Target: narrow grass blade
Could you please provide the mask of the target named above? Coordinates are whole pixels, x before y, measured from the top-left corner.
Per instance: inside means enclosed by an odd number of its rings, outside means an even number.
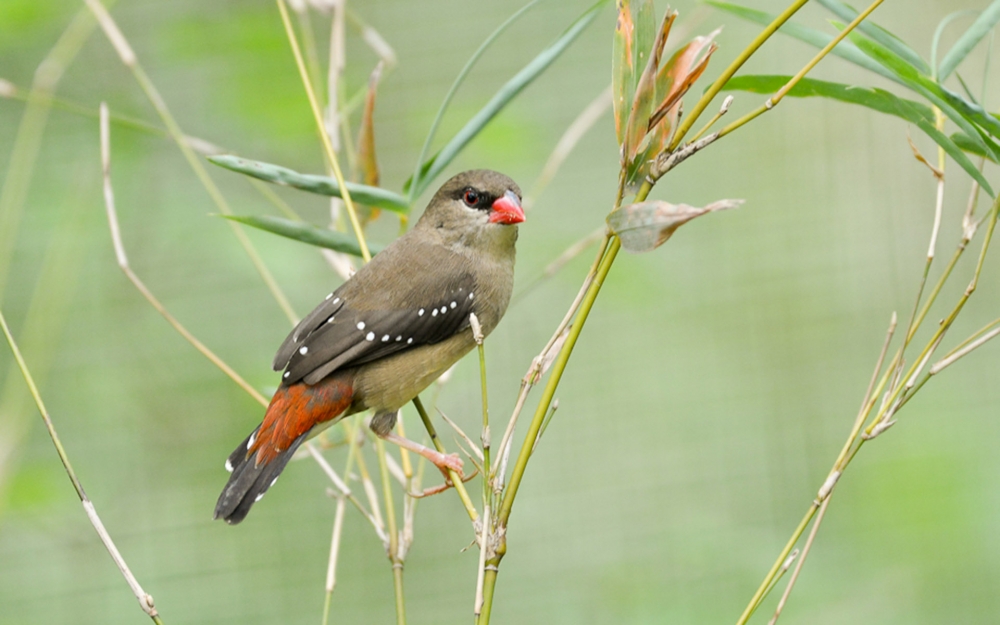
[[[865,21],[858,26],[858,30],[872,40],[883,46],[925,74],[929,74],[931,69],[924,59],[904,42],[887,30],[869,21]],[[839,0],[818,0],[822,5],[846,22],[850,22],[858,16],[857,11]]]
[[[938,81],[944,81],[964,59],[985,35],[989,33],[1000,20],[1000,0],[994,0],[955,43],[941,61],[938,72]]]
[[[356,239],[351,235],[318,227],[305,223],[274,216],[257,216],[219,215],[226,219],[237,222],[262,230],[304,243],[337,251],[359,257],[363,256]],[[369,248],[372,253],[379,251],[383,248],[370,243]]]
[[[424,190],[507,104],[556,60],[596,17],[606,0],[601,0],[590,8],[579,18],[551,45],[540,53],[498,91],[493,97],[438,153],[432,160],[425,175],[421,176],[412,195],[415,199]]]
[[[209,156],[208,161],[227,169],[266,181],[322,195],[341,197],[340,187],[335,179],[325,176],[302,174],[280,166],[251,160],[231,155]],[[382,188],[352,183],[347,183],[347,188],[352,198],[359,202],[403,214],[409,213],[409,205],[405,197]]]
[[[982,144],[982,148],[993,152],[995,156],[1000,157],[1000,147],[987,137],[970,121],[970,117],[975,117],[975,109],[979,108],[950,91],[946,94],[943,88],[890,50],[873,41],[868,40],[852,33],[851,37],[861,50],[899,76],[909,88],[927,99],[936,106],[965,133]],[[996,120],[987,120],[984,115],[981,119],[988,124],[996,124]],[[957,103],[964,113],[955,108]]]
[[[904,99],[877,88],[859,87],[805,78],[786,94],[795,97],[824,97],[848,103],[861,105],[880,112],[896,116],[916,125],[941,147],[992,196],[993,192],[985,178],[963,152],[964,150],[979,154],[989,152],[978,133],[974,139],[962,133],[961,137],[969,143],[963,147],[936,128],[931,108],[922,103]],[[725,86],[725,90],[738,90],[764,94],[773,94],[790,80],[790,76],[749,75],[732,78]]]
[[[493,31],[482,43],[465,64],[454,81],[441,104],[422,147],[420,154],[417,160],[417,171],[403,184],[403,192],[409,193],[414,179],[419,180],[425,176],[433,161],[423,162],[429,150],[441,121],[459,87],[479,59],[495,40],[514,22],[541,0],[532,0],[512,15]],[[410,194],[410,203],[416,198],[415,194]]]

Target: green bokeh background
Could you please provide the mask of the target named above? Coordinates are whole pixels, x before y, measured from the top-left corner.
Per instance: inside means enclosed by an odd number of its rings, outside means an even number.
[[[698,205],[730,196],[748,200],[741,209],[697,220],[654,254],[619,257],[559,389],[560,408],[529,468],[513,514],[494,613],[497,623],[733,623],[822,483],[852,423],[892,311],[908,316],[923,264],[933,211],[934,180],[911,156],[906,125],[857,107],[792,100],[669,174],[653,197]],[[319,623],[334,504],[314,463],[297,462],[243,525],[232,528],[210,518],[224,476],[222,460],[260,418],[261,408],[175,334],[116,268],[101,197],[97,121],[55,110],[50,117],[17,235],[2,307],[24,348],[74,466],[122,552],[168,623]],[[992,623],[1000,619],[999,347],[990,344],[927,385],[893,429],[864,449],[841,484],[784,618],[797,623]],[[311,172],[322,170],[320,146],[273,1],[120,0],[112,12],[184,130],[245,156]],[[180,321],[259,389],[277,383],[269,361],[289,326],[175,146],[161,138],[114,125],[112,171],[123,234],[133,268]],[[147,622],[81,511],[6,347],[0,350],[0,445],[11,452],[0,465],[0,624]],[[372,0],[351,6],[395,48],[400,64],[382,80],[377,108],[377,145],[385,186],[400,189],[448,85],[483,37],[520,5],[514,2]],[[608,81],[613,12],[608,11],[448,169],[489,167],[507,172],[528,191],[563,130]],[[600,225],[614,197],[617,155],[610,115],[604,116],[540,197],[521,230],[517,279],[524,287],[559,251]],[[410,623],[469,622],[477,556],[458,498],[449,493],[420,502],[405,575]],[[512,308],[487,345],[493,416],[509,415],[520,377],[568,306],[591,260],[587,252]],[[588,6],[586,1],[542,3],[507,32],[474,70],[441,127],[439,146],[505,81]],[[348,510],[332,623],[393,623],[391,573],[380,544],[359,514]],[[67,0],[0,1],[0,77],[27,89],[39,63],[81,4]],[[59,97],[156,122],[156,114],[98,30],[59,83]],[[249,235],[301,315],[338,282],[315,250],[257,232]],[[888,1],[875,18],[927,56],[935,25],[949,11],[982,5],[971,0]],[[756,28],[683,0],[680,19],[698,17],[700,33],[725,23],[708,76],[714,75],[755,35]],[[472,433],[479,417],[478,371],[469,358],[440,395],[440,407]],[[950,336],[951,345],[999,314],[998,254],[992,254],[978,292]],[[797,42],[777,37],[749,65],[754,73],[794,73],[814,52]],[[951,254],[968,190],[966,176],[951,166],[940,255]],[[238,213],[259,214],[274,210],[239,176],[213,167],[212,175]],[[0,171],[6,172],[24,103],[0,98]],[[352,92],[363,85],[376,57],[349,30],[347,82]],[[280,195],[317,224],[325,218],[325,200],[282,188]],[[883,86],[879,80],[832,58],[815,76]],[[942,300],[950,307],[971,277],[974,253],[962,261]],[[800,20],[825,28],[826,12],[808,6]],[[374,228],[373,239],[388,242],[394,227],[391,215]],[[978,85],[983,61],[974,58],[963,70]],[[762,98],[741,93],[735,112],[748,110]],[[313,13],[317,34],[325,42],[329,19]],[[782,2],[763,0],[752,5],[777,12]],[[910,130],[927,155],[934,147]]]

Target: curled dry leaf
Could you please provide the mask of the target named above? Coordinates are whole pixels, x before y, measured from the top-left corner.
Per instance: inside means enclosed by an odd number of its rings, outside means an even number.
[[[380,60],[370,75],[364,107],[362,113],[361,125],[357,143],[358,147],[358,162],[362,183],[369,186],[379,187],[380,177],[375,148],[374,129],[374,111],[377,88],[384,65]],[[361,221],[365,224],[378,218],[380,210],[376,207],[365,205],[360,205]]]
[[[680,226],[697,217],[708,213],[738,207],[744,200],[724,199],[700,208],[682,204],[673,204],[662,201],[649,201],[623,206],[609,214],[606,220],[611,231],[620,238],[622,247],[628,251],[637,253],[650,251],[663,244]]]

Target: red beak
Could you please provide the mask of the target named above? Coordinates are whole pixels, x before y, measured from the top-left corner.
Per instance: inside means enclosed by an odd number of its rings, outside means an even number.
[[[525,216],[518,197],[514,192],[508,190],[503,196],[499,198],[492,204],[489,221],[493,223],[497,223],[505,225],[510,225],[520,223],[525,221]]]

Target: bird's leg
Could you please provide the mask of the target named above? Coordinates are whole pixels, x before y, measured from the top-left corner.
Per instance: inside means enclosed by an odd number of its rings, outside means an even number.
[[[399,411],[377,412],[372,418],[369,427],[379,437],[398,446],[423,456],[436,466],[442,473],[446,480],[450,479],[449,471],[455,471],[460,478],[464,477],[462,473],[463,462],[457,454],[444,454],[411,440],[394,433],[393,429]]]

